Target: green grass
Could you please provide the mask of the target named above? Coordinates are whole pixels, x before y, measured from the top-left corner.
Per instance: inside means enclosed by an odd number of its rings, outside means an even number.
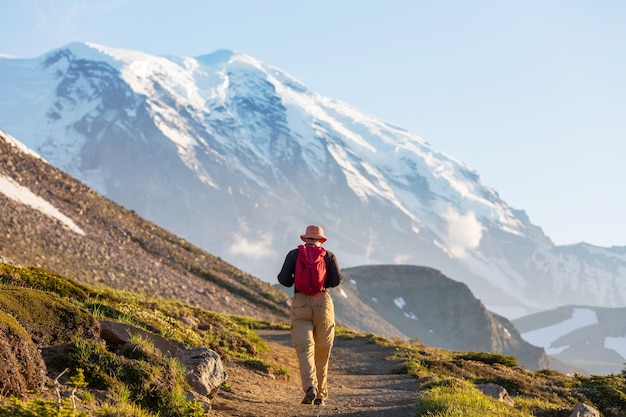
[[[364,333],[355,331],[344,326],[339,325],[335,325],[335,337],[347,339],[352,339],[366,336],[366,334]]]
[[[470,382],[465,380],[451,379],[447,379],[435,384],[431,385],[428,390],[424,390],[418,403],[417,412],[417,416],[442,417],[532,417],[530,413],[517,409],[490,397],[484,394],[479,390]]]
[[[0,407],[0,417],[10,415],[36,417],[59,416],[80,417],[84,415],[113,416],[197,417],[206,415],[201,404],[187,399],[186,391],[190,388],[184,376],[184,366],[177,361],[163,356],[150,340],[135,335],[120,351],[114,351],[97,339],[97,320],[110,320],[132,325],[171,340],[215,350],[223,359],[236,360],[245,365],[267,372],[289,377],[289,371],[268,361],[258,359],[257,355],[268,350],[267,344],[251,329],[282,328],[286,326],[239,316],[232,316],[189,306],[175,300],[158,300],[115,289],[90,287],[37,268],[23,268],[0,263],[0,328],[8,341],[15,340],[16,344],[33,343],[40,347],[64,345],[64,349],[49,361],[48,369],[61,375],[64,369],[70,369],[65,385],[77,389],[77,396],[93,404],[95,396],[92,392],[110,392],[112,400],[91,408],[91,415],[44,398],[54,396],[52,392],[42,392],[40,399],[35,392],[30,400],[11,397]]]
[[[0,407],[0,417],[88,417],[87,413],[74,410],[70,401],[66,400],[60,403],[38,399],[28,401],[24,401],[14,397],[5,402],[7,403]]]
[[[427,346],[415,341],[409,343],[396,340],[396,358],[403,358],[405,362],[402,372],[412,375],[422,381],[420,399],[418,405],[418,416],[443,417],[454,416],[515,416],[562,417],[562,410],[568,410],[580,403],[589,404],[601,412],[604,417],[626,417],[626,374],[599,376],[567,375],[548,370],[534,372],[517,366],[515,358],[503,355],[478,352],[452,352]],[[472,387],[492,382],[505,388],[516,404],[512,407],[503,405],[503,409],[491,399]]]
[[[501,364],[508,367],[514,368],[518,366],[517,358],[513,356],[508,356],[500,354],[491,353],[485,352],[466,352],[468,353],[463,353],[456,356],[457,359],[478,361],[483,363],[492,365],[497,364]]]

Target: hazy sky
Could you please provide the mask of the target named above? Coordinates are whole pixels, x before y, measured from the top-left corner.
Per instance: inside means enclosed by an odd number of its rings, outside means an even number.
[[[314,91],[348,103],[361,110],[420,135],[434,147],[462,161],[478,172],[484,184],[496,190],[511,207],[522,209],[556,244],[586,242],[602,246],[626,246],[626,223],[621,223],[626,210],[626,79],[626,1],[620,0],[379,0],[227,0],[168,0],[54,1],[0,0],[0,15],[3,26],[0,42],[0,54],[22,57],[34,57],[74,41],[85,41],[161,55],[199,56],[222,48],[244,53],[289,73]]]

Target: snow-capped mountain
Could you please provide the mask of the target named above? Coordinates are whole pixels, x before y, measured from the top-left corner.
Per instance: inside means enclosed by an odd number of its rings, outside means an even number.
[[[224,50],[200,57],[163,57],[91,44],[76,43],[33,59],[0,58],[0,127],[18,138],[52,164],[72,175],[107,197],[268,282],[273,282],[287,251],[296,246],[307,224],[322,224],[330,241],[325,245],[337,255],[343,267],[370,264],[414,264],[432,267],[467,285],[490,310],[510,318],[561,305],[578,304],[618,307],[626,306],[626,247],[601,248],[583,244],[557,248],[538,226],[533,225],[523,211],[512,209],[491,189],[480,184],[479,174],[455,159],[438,151],[417,135],[363,113],[344,103],[316,94],[294,78],[251,57]]]

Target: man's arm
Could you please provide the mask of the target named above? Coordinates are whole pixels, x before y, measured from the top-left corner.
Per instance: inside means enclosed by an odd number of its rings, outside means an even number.
[[[326,287],[335,287],[339,285],[342,281],[344,277],[341,271],[337,260],[335,256],[332,252],[327,251],[326,262],[327,270]]]
[[[286,257],[283,265],[281,270],[278,275],[278,282],[287,287],[293,286],[294,282],[294,277],[295,267],[297,256],[298,250],[294,249],[289,252]]]

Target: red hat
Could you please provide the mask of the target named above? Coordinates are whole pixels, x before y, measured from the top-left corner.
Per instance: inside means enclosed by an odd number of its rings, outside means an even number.
[[[308,238],[319,240],[323,243],[328,240],[327,239],[324,235],[324,234],[323,230],[321,226],[314,225],[311,225],[307,226],[305,234],[300,236],[301,240],[305,241]]]

